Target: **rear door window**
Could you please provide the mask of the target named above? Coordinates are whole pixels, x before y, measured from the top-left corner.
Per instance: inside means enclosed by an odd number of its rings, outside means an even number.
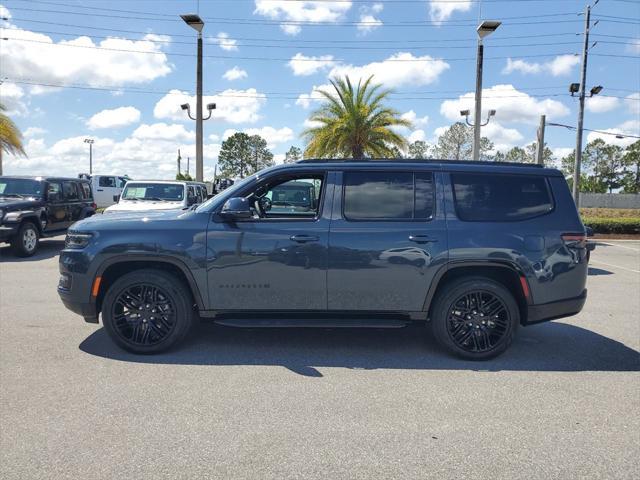
[[[115,177],[105,176],[100,176],[98,181],[98,185],[101,187],[115,188],[116,186],[116,179]]]
[[[89,183],[84,182],[80,182],[82,183],[79,183],[81,195],[82,199],[83,199],[87,200],[92,198],[91,191],[91,189]]]
[[[541,176],[494,174],[451,173],[453,187],[456,212],[459,218],[464,221],[506,222],[511,221],[520,221],[548,213],[554,209],[552,196],[546,178]]]
[[[343,214],[345,219],[356,221],[396,221],[400,220],[409,221],[430,219],[433,214],[434,199],[433,176],[431,172],[381,172],[354,171],[344,173],[344,183]]]

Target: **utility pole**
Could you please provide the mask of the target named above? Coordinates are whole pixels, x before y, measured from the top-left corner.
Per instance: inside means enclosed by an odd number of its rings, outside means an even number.
[[[582,57],[582,61],[581,78],[579,96],[579,106],[577,130],[575,160],[573,180],[573,196],[575,204],[579,209],[579,195],[581,172],[582,150],[584,115],[585,100],[586,92],[586,83],[588,55],[591,7],[592,6],[588,5],[585,12],[585,19],[584,42]]]
[[[190,175],[190,157],[187,157],[187,175]]]
[[[542,165],[544,164],[544,157],[545,141],[544,141],[546,121],[546,115],[540,115],[540,122],[539,127],[537,131],[537,138],[536,159],[536,163]]]
[[[180,149],[178,149],[177,166],[178,171],[178,175],[182,174],[181,173],[181,158]]]

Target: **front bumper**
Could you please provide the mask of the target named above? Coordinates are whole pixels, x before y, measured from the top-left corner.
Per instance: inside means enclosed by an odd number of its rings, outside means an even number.
[[[587,290],[585,289],[579,297],[543,304],[527,306],[527,320],[524,324],[525,326],[539,323],[575,315],[581,311],[587,299]]]
[[[2,224],[4,225],[0,225],[0,241],[6,241],[12,237],[17,233],[18,228],[18,224]]]
[[[93,323],[98,323],[98,312],[96,304],[96,300],[91,294],[91,289],[95,274],[86,271],[86,261],[82,251],[77,251],[63,250],[60,255],[59,265],[59,269],[61,277],[57,290],[60,297],[66,308],[75,313],[82,316],[86,322]]]

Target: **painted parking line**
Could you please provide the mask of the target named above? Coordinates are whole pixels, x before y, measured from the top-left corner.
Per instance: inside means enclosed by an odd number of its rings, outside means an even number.
[[[636,248],[633,248],[625,245],[621,245],[617,243],[611,243],[600,241],[597,242],[597,243],[602,245],[613,246],[638,252],[640,252],[640,249]]]
[[[597,264],[617,268],[628,271],[634,273],[640,273],[640,270],[636,270],[625,267],[620,266],[607,263],[599,261],[594,260],[590,260],[589,264]]]

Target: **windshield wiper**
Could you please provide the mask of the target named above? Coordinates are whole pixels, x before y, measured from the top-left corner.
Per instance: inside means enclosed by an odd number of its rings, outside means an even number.
[[[27,195],[23,194],[7,193],[2,193],[0,196],[16,198],[23,198]]]

